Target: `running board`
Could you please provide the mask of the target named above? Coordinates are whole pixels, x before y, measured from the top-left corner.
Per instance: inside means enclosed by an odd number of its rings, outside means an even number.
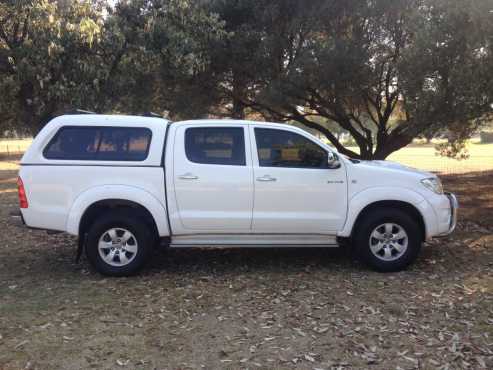
[[[183,244],[171,244],[167,247],[172,248],[212,248],[216,249],[225,248],[334,248],[340,246],[337,244],[211,244],[213,243],[205,244]]]
[[[174,248],[185,247],[211,247],[215,248],[220,247],[295,247],[337,247],[338,245],[335,236],[329,235],[269,234],[236,234],[232,235],[220,234],[196,234],[194,235],[176,236],[172,237],[171,242],[169,246]]]

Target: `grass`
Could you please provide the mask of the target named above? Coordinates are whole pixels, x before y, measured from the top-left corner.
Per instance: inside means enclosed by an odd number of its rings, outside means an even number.
[[[490,190],[493,172],[470,173],[463,176],[444,176],[445,187],[458,194],[461,203],[459,228],[451,237],[430,241],[422,250],[419,258],[409,270],[400,273],[378,274],[350,259],[347,250],[302,248],[262,249],[173,250],[155,253],[150,264],[138,277],[117,279],[105,278],[92,271],[85,260],[78,264],[74,263],[76,239],[64,234],[48,235],[41,231],[15,227],[8,222],[9,213],[18,208],[15,181],[16,168],[0,169],[0,226],[3,238],[0,247],[0,370],[33,369],[257,369],[261,370],[280,369],[436,369],[493,368],[493,194]]]
[[[480,172],[493,170],[493,144],[484,144],[472,139],[467,146],[469,157],[466,159],[458,160],[437,155],[437,153],[433,144],[424,144],[414,143],[398,151],[391,154],[387,159],[393,161],[409,166],[428,171],[438,172],[444,174],[458,174],[470,172]],[[349,147],[354,151],[358,152],[358,147]]]
[[[0,139],[0,154],[22,153],[25,152],[31,143],[32,142],[32,138],[28,138],[24,139]]]
[[[425,170],[446,173],[460,173],[484,171],[488,171],[493,170],[493,144],[484,144],[472,142],[468,144],[469,159],[459,160],[438,156],[433,146],[421,145],[417,146],[413,145],[400,150],[392,154],[388,159],[394,161],[407,165]]]

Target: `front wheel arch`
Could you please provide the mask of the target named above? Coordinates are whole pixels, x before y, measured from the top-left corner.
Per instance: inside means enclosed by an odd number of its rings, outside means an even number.
[[[397,209],[404,212],[417,221],[420,229],[420,240],[423,241],[426,239],[426,228],[423,216],[417,208],[413,205],[407,202],[394,200],[384,200],[375,202],[368,205],[363,208],[358,215],[353,225],[351,233],[351,239],[355,238],[354,237],[354,233],[358,230],[359,225],[365,220],[368,215],[378,210],[385,209]]]

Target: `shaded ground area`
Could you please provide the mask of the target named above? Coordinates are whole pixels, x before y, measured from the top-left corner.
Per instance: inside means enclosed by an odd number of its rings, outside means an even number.
[[[64,235],[48,236],[43,232],[18,229],[8,224],[8,213],[17,207],[15,187],[16,170],[2,170],[0,174],[0,229],[3,237],[0,246],[0,369],[108,369],[113,368],[148,369],[426,369],[493,368],[493,173],[470,174],[445,179],[446,187],[458,193],[463,207],[457,233],[452,237],[427,243],[418,261],[409,271],[389,274],[371,272],[355,261],[343,250],[306,249],[174,250],[167,253],[157,252],[150,266],[138,277],[119,279],[104,278],[90,270],[86,262],[74,264],[75,239]]]
[[[493,228],[493,171],[487,172],[475,172],[442,177],[445,188],[451,190],[459,197],[461,204],[460,214],[462,221],[469,221]]]

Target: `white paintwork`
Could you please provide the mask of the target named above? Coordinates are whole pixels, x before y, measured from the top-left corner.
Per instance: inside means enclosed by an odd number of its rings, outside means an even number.
[[[412,190],[406,188],[391,186],[384,186],[380,187],[371,187],[354,194],[349,201],[349,212],[343,229],[339,231],[338,235],[345,237],[351,235],[353,225],[361,211],[368,205],[378,201],[387,200],[402,201],[413,205],[421,210],[425,221],[426,230],[433,230],[436,226],[434,223],[435,219],[429,217],[427,208],[421,206],[421,203],[425,201],[423,197],[418,193]],[[426,214],[422,212],[426,211]]]
[[[207,120],[178,122],[171,125],[164,119],[131,116],[67,115],[52,120],[37,136],[21,161],[20,175],[24,183],[30,208],[21,210],[26,224],[32,227],[64,231],[74,235],[78,234],[80,221],[85,211],[95,202],[107,199],[125,199],[139,204],[151,212],[161,237],[171,236],[171,246],[179,247],[196,245],[205,246],[313,245],[318,246],[334,245],[336,236],[346,237],[351,235],[357,217],[364,208],[376,201],[395,200],[405,202],[415,207],[423,217],[427,238],[446,233],[451,227],[451,207],[448,197],[434,193],[420,184],[420,180],[435,175],[385,161],[377,161],[354,163],[340,154],[341,165],[339,169],[300,169],[259,167],[253,127],[265,127],[291,131],[304,136],[329,152],[335,150],[299,128],[277,124],[229,120]],[[70,125],[138,127],[147,127],[153,131],[148,159],[138,162],[46,160],[42,154],[43,149],[60,127]],[[184,150],[184,133],[186,127],[244,127],[247,166],[228,166],[191,163],[186,157]],[[265,176],[272,176],[277,181],[256,181]],[[163,147],[165,162],[162,166]]]
[[[432,173],[417,170],[397,163],[386,161],[363,161],[357,164],[353,164],[348,172],[348,215],[343,229],[338,232],[338,236],[345,237],[350,236],[355,222],[360,212],[367,206],[375,202],[386,200],[402,201],[412,205],[421,212],[425,226],[426,239],[446,232],[449,228],[451,211],[448,198],[444,195],[439,195],[429,190],[420,184],[420,180],[425,178],[434,177]]]
[[[22,158],[19,174],[23,180],[29,202],[29,208],[22,211],[26,224],[32,227],[64,231],[77,235],[80,219],[87,208],[96,201],[107,199],[124,199],[136,202],[146,207],[155,218],[160,236],[169,235],[165,209],[164,173],[161,164],[161,157],[167,120],[144,117],[87,115],[66,115],[54,119],[37,135],[31,146]],[[61,126],[78,126],[80,125],[135,127],[146,127],[152,130],[152,139],[148,157],[143,161],[83,161],[49,160],[43,157],[42,150]]]
[[[188,160],[185,151],[185,131],[190,128],[204,126],[196,123],[188,123],[177,126],[169,145],[173,145],[173,171],[172,186],[168,187],[170,193],[174,190],[174,200],[176,204],[177,212],[171,214],[170,222],[175,235],[206,231],[210,233],[216,232],[223,233],[232,230],[247,232],[251,229],[253,198],[252,169],[248,127],[239,123],[227,124],[215,123],[207,126],[212,127],[237,127],[244,130],[246,154],[246,166],[219,165],[195,163]]]
[[[254,202],[252,232],[258,232],[297,233],[301,234],[316,233],[334,234],[343,227],[346,218],[347,204],[347,183],[345,163],[341,163],[341,167],[337,169],[315,169],[260,167],[256,147],[254,128],[273,128],[298,134],[317,143],[311,135],[294,127],[285,125],[281,128],[274,124],[250,124],[254,168]],[[274,181],[261,181],[266,177]]]
[[[161,188],[151,189],[155,192],[149,192],[150,189],[145,189],[141,187],[148,176],[143,176],[140,180],[138,186],[124,185],[98,185],[91,187],[80,193],[73,203],[68,215],[66,226],[66,231],[71,234],[77,235],[80,221],[85,211],[93,204],[99,201],[110,199],[122,199],[134,202],[143,206],[149,211],[155,220],[159,235],[166,236],[170,235],[168,224],[166,220],[167,215],[165,205],[163,202],[164,196],[164,190]],[[156,179],[160,177],[163,182],[165,180],[161,169],[152,169]],[[147,168],[145,172],[150,172]],[[134,172],[134,176],[138,175]],[[154,173],[157,171],[161,173]]]

